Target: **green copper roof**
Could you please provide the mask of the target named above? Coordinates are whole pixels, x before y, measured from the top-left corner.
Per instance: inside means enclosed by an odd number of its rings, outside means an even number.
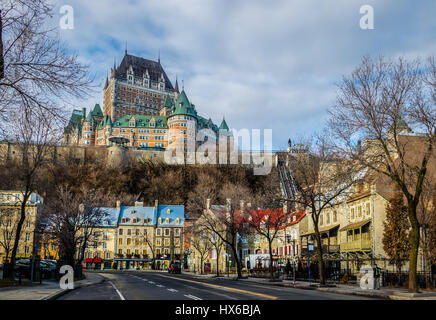
[[[221,125],[219,126],[219,130],[224,130],[229,131],[229,128],[224,118],[223,119]]]
[[[112,126],[112,122],[110,117],[107,115],[105,116],[104,116],[103,120],[98,124],[97,129],[100,130],[104,128],[108,125]]]
[[[167,94],[166,99],[163,105],[165,107],[171,107],[173,106],[173,102],[170,96],[168,95]]]
[[[102,118],[103,114],[99,104],[95,104],[95,106],[92,112],[94,116],[101,116]]]
[[[91,110],[85,120],[85,122],[90,122],[91,120],[92,118],[93,120],[93,114]]]
[[[73,110],[71,117],[68,124],[65,129],[65,132],[69,132],[74,128],[79,128],[80,130],[81,126],[82,112],[81,110],[74,109],[76,110]]]
[[[129,128],[130,126],[131,119],[136,121],[135,122],[135,127],[140,128],[155,128],[160,129],[164,128],[164,129],[168,128],[165,116],[143,115],[137,115],[133,116],[127,115],[113,123],[113,127],[125,128]],[[155,122],[155,126],[150,126],[150,123],[153,118]]]
[[[174,110],[170,116],[173,115],[189,115],[197,117],[197,113],[196,112],[193,108],[187,97],[185,92],[183,90],[180,95],[178,97],[175,103],[175,107]]]

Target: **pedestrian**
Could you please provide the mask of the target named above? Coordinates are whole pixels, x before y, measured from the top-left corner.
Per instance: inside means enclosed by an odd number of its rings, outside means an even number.
[[[373,277],[374,288],[375,290],[379,290],[380,288],[380,268],[378,268],[377,264],[375,264],[373,270],[374,270]]]

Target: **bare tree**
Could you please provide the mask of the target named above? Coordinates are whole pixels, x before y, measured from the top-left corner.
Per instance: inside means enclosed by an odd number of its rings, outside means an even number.
[[[16,117],[8,124],[8,137],[15,142],[21,158],[15,165],[13,174],[15,187],[22,192],[17,204],[20,206],[20,214],[15,231],[14,238],[14,243],[11,254],[11,264],[12,272],[15,265],[18,247],[23,224],[26,217],[26,205],[32,193],[37,191],[40,171],[42,167],[50,162],[52,158],[50,151],[60,136],[60,131],[55,122],[51,114],[42,114],[35,110],[26,110],[24,114]]]
[[[212,248],[212,242],[210,241],[208,229],[205,228],[200,226],[196,226],[198,227],[193,231],[191,243],[192,247],[195,248],[199,256],[200,260],[199,271],[200,269],[200,274],[204,274],[204,262]]]
[[[60,41],[57,28],[50,27],[48,21],[53,15],[54,3],[48,0],[5,0],[0,3],[0,118],[6,122],[11,119],[11,114],[15,111],[24,112],[23,109],[37,109],[41,112],[47,112],[57,117],[61,116],[62,104],[69,103],[70,98],[81,98],[88,94],[92,80],[88,76],[88,67],[79,62],[77,55],[69,54],[65,45]],[[0,122],[0,128],[3,129]]]
[[[4,250],[5,254],[4,259],[5,263],[9,260],[9,256],[11,252],[13,245],[13,239],[12,235],[13,235],[16,228],[17,221],[14,216],[13,209],[5,208],[6,209],[1,209],[0,214],[0,245]]]
[[[80,276],[85,252],[91,241],[97,241],[93,238],[95,228],[103,225],[104,219],[108,216],[103,207],[108,202],[102,194],[95,190],[83,190],[77,193],[72,192],[70,188],[59,186],[56,193],[56,197],[50,202],[46,208],[46,218],[50,229],[49,231],[59,239],[60,249],[60,260],[69,265],[76,266],[77,275]]]
[[[436,130],[436,67],[433,57],[425,64],[418,60],[407,60],[403,58],[389,60],[382,57],[375,59],[366,56],[360,65],[348,76],[344,76],[340,84],[336,103],[330,110],[329,128],[336,138],[336,148],[349,158],[383,175],[399,187],[407,200],[408,215],[411,226],[409,266],[409,292],[418,292],[416,277],[418,252],[420,240],[420,225],[417,215],[417,209],[423,190],[423,185],[428,169],[436,165],[430,166],[431,158],[434,157]],[[365,152],[359,152],[356,140],[365,140]],[[412,129],[419,131],[418,135]]]
[[[320,277],[320,284],[324,285],[325,283],[323,252],[321,237],[319,230],[319,222],[321,214],[325,209],[333,205],[349,192],[350,188],[355,180],[355,175],[357,167],[350,161],[345,160],[332,150],[327,134],[323,134],[318,137],[308,139],[302,144],[306,146],[305,152],[300,154],[290,155],[289,165],[295,176],[295,181],[298,186],[298,190],[294,198],[289,200],[302,209],[307,209],[313,222],[318,264]]]
[[[206,211],[204,215],[204,227],[218,236],[227,246],[230,249],[237,268],[238,278],[242,278],[242,264],[240,254],[239,256],[237,247],[238,243],[238,238],[247,232],[247,227],[243,220],[247,209],[244,206],[240,207],[240,204],[250,198],[250,191],[243,185],[238,185],[230,183],[226,183],[221,191],[221,198],[226,199],[226,208],[221,210],[214,210],[212,215]]]

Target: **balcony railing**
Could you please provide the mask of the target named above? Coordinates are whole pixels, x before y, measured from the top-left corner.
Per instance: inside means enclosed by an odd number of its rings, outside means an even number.
[[[372,241],[369,239],[356,239],[358,240],[354,240],[347,242],[341,243],[340,246],[341,252],[346,252],[367,250],[371,250],[372,248]]]

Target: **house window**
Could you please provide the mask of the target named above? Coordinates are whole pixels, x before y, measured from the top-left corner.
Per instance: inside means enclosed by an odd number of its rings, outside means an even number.
[[[124,253],[123,252],[122,249],[119,249],[118,252],[120,254]]]
[[[164,240],[164,246],[169,246],[169,240],[170,239],[166,238]]]
[[[28,254],[29,252],[29,247],[27,246],[25,246],[25,254]]]
[[[30,233],[26,233],[25,237],[25,241],[30,241]]]
[[[130,245],[131,243],[131,238],[127,238],[127,245]]]
[[[157,239],[156,242],[156,244],[157,246],[161,246],[161,239]]]
[[[370,211],[370,203],[368,203],[370,202],[366,203],[366,215],[369,216],[370,216],[371,212]]]
[[[355,217],[355,209],[353,208],[351,208],[351,219],[354,219]]]
[[[119,235],[123,235],[123,229],[120,229],[119,231]]]
[[[108,238],[108,234],[109,233],[105,232],[103,234],[103,240],[107,240]]]
[[[165,231],[165,236],[169,236],[170,232],[170,229],[166,228]]]
[[[329,212],[326,214],[327,218],[327,224],[330,224],[330,213]]]
[[[337,211],[334,211],[333,214],[333,221],[336,222],[337,222]]]
[[[123,240],[124,239],[120,238],[119,239],[119,245],[122,245],[123,243],[122,239]]]
[[[105,242],[102,243],[102,248],[105,249],[107,249],[107,243]]]
[[[166,224],[169,224],[169,218],[166,218],[165,221]]]
[[[159,228],[156,229],[156,234],[157,236],[161,236],[161,229]]]
[[[324,215],[321,215],[320,218],[320,225],[322,226],[324,222]]]
[[[362,206],[358,206],[358,217],[362,217]]]
[[[180,228],[176,228],[175,231],[175,236],[179,236],[180,234]]]
[[[162,218],[158,218],[158,224],[162,224]]]
[[[106,259],[110,259],[110,253],[106,253]]]

